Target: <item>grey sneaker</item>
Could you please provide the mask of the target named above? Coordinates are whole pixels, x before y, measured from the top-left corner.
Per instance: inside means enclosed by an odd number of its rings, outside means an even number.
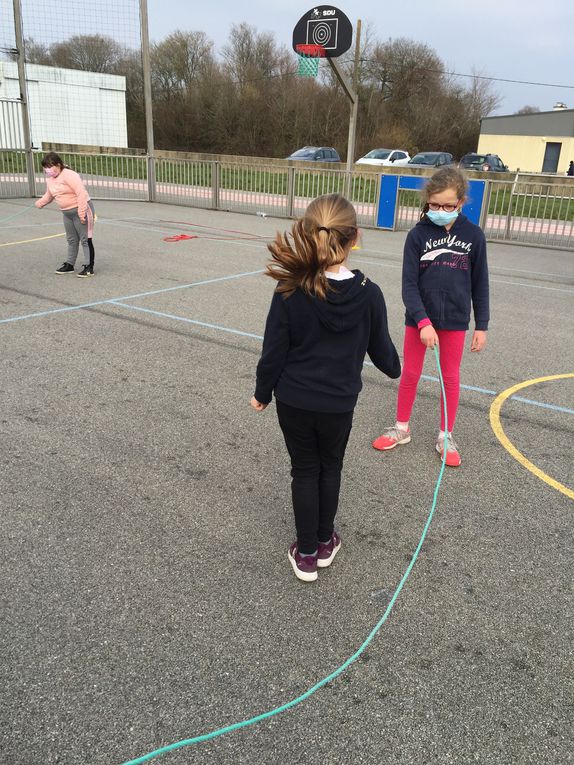
[[[403,430],[396,427],[392,427],[387,429],[384,433],[372,442],[373,447],[378,450],[389,450],[394,448],[398,445],[406,444],[411,441],[411,434],[410,430]]]
[[[461,458],[458,447],[451,434],[449,432],[447,442],[447,449],[445,462],[447,466],[454,467],[460,466],[461,462]],[[436,449],[442,460],[443,456],[445,441],[445,436],[438,436],[436,444]]]

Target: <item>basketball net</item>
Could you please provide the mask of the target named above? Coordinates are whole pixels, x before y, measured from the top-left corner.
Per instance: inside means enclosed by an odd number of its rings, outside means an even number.
[[[300,44],[296,46],[298,58],[298,64],[297,75],[300,77],[317,77],[319,68],[319,59],[325,56],[325,47],[315,44]]]

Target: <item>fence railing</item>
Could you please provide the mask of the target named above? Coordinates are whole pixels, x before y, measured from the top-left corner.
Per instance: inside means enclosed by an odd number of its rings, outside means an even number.
[[[149,157],[143,156],[59,152],[63,160],[81,174],[93,199],[144,200],[154,199],[164,203],[228,211],[262,213],[270,216],[291,218],[300,216],[311,199],[319,195],[336,192],[345,194],[356,207],[360,226],[377,227],[380,185],[380,174],[371,170],[355,169],[351,173],[339,168],[309,168],[299,165],[284,165],[218,160],[155,158],[155,188],[151,190],[148,178]],[[513,180],[487,180],[480,219],[488,239],[570,249],[574,249],[574,180],[540,176],[535,178],[517,175]],[[45,187],[40,154],[34,153],[35,187],[32,194],[26,172],[26,154],[19,150],[0,150],[0,198],[24,197],[43,193]],[[415,224],[421,214],[418,192],[399,188],[392,229],[407,230]]]
[[[513,241],[550,247],[574,249],[574,182],[557,183],[555,179],[550,183],[539,180],[527,180],[517,176],[512,183],[501,181],[491,181],[489,185],[484,222],[485,235],[492,240]]]
[[[319,195],[337,192],[345,193],[355,204],[361,225],[374,226],[376,219],[376,206],[378,195],[378,177],[373,175],[348,174],[345,170],[304,169],[293,167],[260,164],[249,166],[243,162],[225,161],[181,160],[161,158],[156,160],[156,200],[169,203],[240,212],[258,212],[277,217],[295,217],[302,214],[310,200]]]
[[[30,196],[30,192],[26,167],[26,152],[23,150],[14,150],[12,151],[0,151],[0,198],[13,198]]]
[[[12,99],[0,98],[0,149],[25,149],[25,143],[22,116],[22,102],[18,99]]]

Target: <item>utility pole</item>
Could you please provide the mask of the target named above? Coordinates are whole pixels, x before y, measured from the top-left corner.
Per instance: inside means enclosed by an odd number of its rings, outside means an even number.
[[[153,117],[152,100],[150,54],[149,41],[149,32],[147,0],[140,0],[140,17],[143,79],[146,132],[147,169],[148,181],[148,200],[151,202],[155,201],[156,193],[156,182],[154,148]]]
[[[13,0],[15,35],[17,54],[17,62],[20,96],[22,124],[28,181],[29,197],[36,197],[35,176],[35,172],[31,141],[29,110],[28,105],[28,95],[25,68],[25,52],[22,19],[21,3],[20,0]]]
[[[354,68],[353,73],[353,88],[355,98],[351,105],[351,109],[348,140],[347,165],[347,172],[351,173],[354,162],[358,108],[358,77],[360,57],[361,19],[358,19],[356,27]]]
[[[353,86],[349,83],[344,73],[339,66],[335,58],[326,58],[342,87],[350,102],[350,111],[348,141],[347,153],[346,172],[345,194],[349,197],[351,196],[351,186],[352,170],[354,162],[357,117],[358,111],[358,95],[357,91],[358,81],[358,70],[360,58],[360,42],[361,20],[358,20],[357,24],[353,80]]]

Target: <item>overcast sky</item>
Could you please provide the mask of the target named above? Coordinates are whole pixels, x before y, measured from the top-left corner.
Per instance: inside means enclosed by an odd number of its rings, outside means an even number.
[[[377,39],[404,37],[427,44],[439,54],[447,69],[464,74],[478,73],[486,76],[572,86],[567,87],[544,87],[495,82],[492,87],[501,95],[501,104],[494,114],[511,114],[526,104],[540,107],[541,111],[551,110],[556,101],[565,102],[569,108],[574,108],[574,0],[545,0],[535,5],[528,0],[485,0],[469,3],[440,0],[402,0],[391,5],[377,0],[359,0],[352,3],[347,0],[334,5],[348,16],[354,25],[358,18],[369,25]],[[219,49],[225,45],[231,25],[246,22],[261,31],[272,32],[277,41],[291,47],[293,25],[314,5],[290,0],[214,0],[210,2],[183,0],[148,0],[151,41],[158,41],[176,29],[204,31]]]

